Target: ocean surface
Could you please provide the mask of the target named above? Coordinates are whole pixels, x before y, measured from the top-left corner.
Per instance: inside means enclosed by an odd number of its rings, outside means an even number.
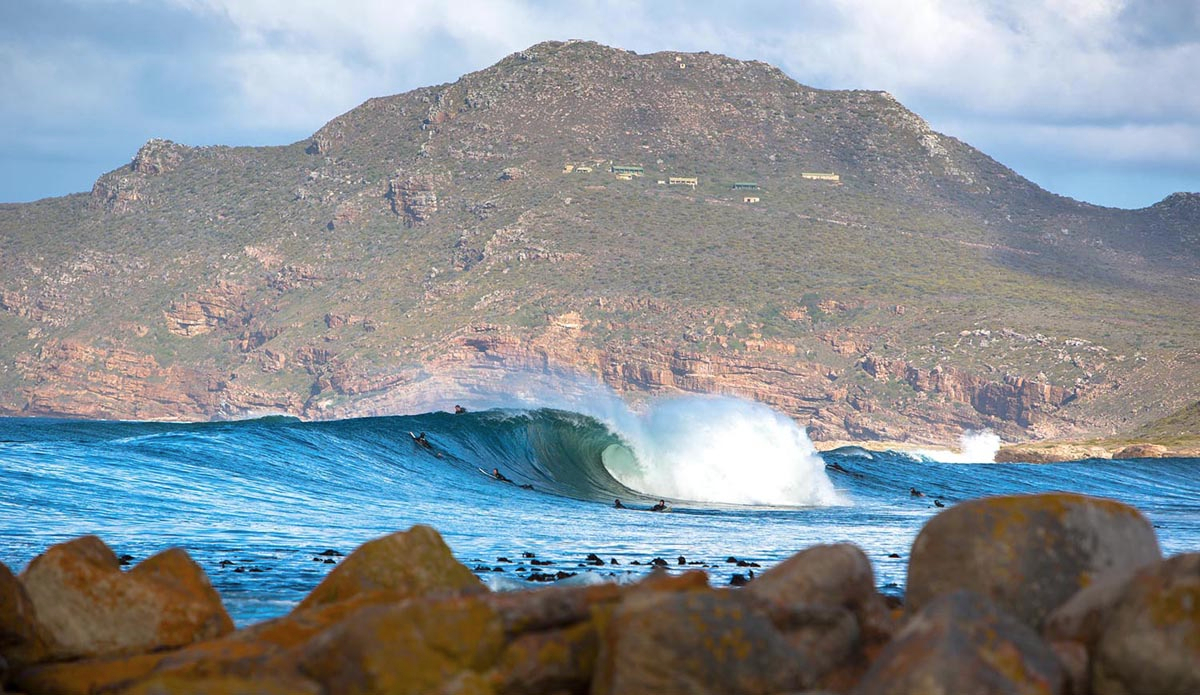
[[[348,553],[365,541],[421,523],[438,528],[456,556],[498,591],[533,586],[533,572],[562,582],[633,581],[648,573],[655,558],[708,571],[714,585],[728,584],[735,575],[762,571],[813,544],[850,540],[871,557],[882,592],[902,595],[909,545],[938,507],[988,495],[1061,490],[1114,498],[1141,509],[1155,525],[1165,554],[1200,550],[1200,459],[1094,460],[1047,465],[989,463],[998,441],[987,434],[967,438],[963,453],[880,453],[849,447],[817,455],[801,427],[765,406],[729,398],[690,397],[655,402],[641,412],[589,414],[540,407],[312,422],[280,417],[207,424],[0,419],[0,560],[16,573],[51,544],[94,533],[134,563],[171,546],[182,546],[205,569],[239,626],[287,613],[339,560],[325,551]],[[660,498],[671,508],[666,514],[647,511]],[[604,560],[603,567],[585,563],[590,552]],[[490,477],[494,468],[512,483]],[[428,447],[413,439],[425,432]],[[618,497],[628,509],[613,508]]]

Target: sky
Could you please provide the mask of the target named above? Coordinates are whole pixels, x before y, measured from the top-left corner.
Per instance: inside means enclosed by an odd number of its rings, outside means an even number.
[[[328,121],[370,98],[448,82],[540,41],[578,38],[645,53],[663,50],[712,52],[774,64],[800,83],[823,89],[885,89],[940,131],[969,143],[1052,192],[1110,207],[1145,207],[1176,191],[1200,191],[1200,0],[762,0],[755,2],[692,0],[35,0],[0,0],[0,202],[15,202],[88,190],[99,175],[128,163],[143,142],[156,136],[191,145],[280,145],[304,139]]]

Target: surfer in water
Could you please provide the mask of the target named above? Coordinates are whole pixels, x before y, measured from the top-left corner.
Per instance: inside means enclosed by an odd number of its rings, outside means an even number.
[[[649,511],[656,512],[662,512],[666,511],[667,507],[665,500],[660,499],[659,502],[650,508]]]
[[[429,441],[428,441],[424,432],[422,432],[418,435],[413,435],[414,442],[426,448],[432,448],[432,446]]]
[[[512,483],[513,481],[504,476],[498,469],[499,468],[494,468],[492,472],[492,477],[498,481]]]
[[[454,414],[463,414],[468,411],[462,406],[457,404],[454,407]]]
[[[617,498],[614,502],[614,508],[619,509],[626,509],[625,505],[623,505],[623,504],[619,498]]]
[[[910,487],[910,497],[925,497],[925,494],[913,487]]]

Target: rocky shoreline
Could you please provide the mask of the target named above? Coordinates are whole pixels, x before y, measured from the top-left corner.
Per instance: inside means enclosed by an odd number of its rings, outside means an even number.
[[[914,541],[909,560],[906,598],[902,604],[878,593],[872,565],[860,548],[846,543],[809,547],[736,589],[711,587],[704,571],[661,567],[634,585],[550,586],[528,591],[492,592],[454,556],[436,531],[424,525],[370,541],[345,557],[289,615],[236,630],[205,573],[179,548],[167,550],[123,571],[120,559],[99,538],[88,536],[50,547],[18,576],[0,564],[0,691],[23,693],[312,693],[556,694],[561,693],[846,693],[874,695],[945,693],[1042,693],[1057,695],[1193,695],[1200,691],[1200,552],[1163,559],[1152,525],[1137,510],[1115,501],[1063,493],[978,499],[950,507],[929,521]]]
[[[1022,443],[1002,446],[996,454],[995,462],[1051,463],[1092,459],[1176,458],[1200,458],[1200,440],[1190,440],[1182,442],[1126,441],[1093,440],[1084,442],[1074,441],[1047,441]]]
[[[1085,441],[1063,440],[1033,441],[1001,445],[997,452],[994,463],[1053,463],[1094,459],[1179,458],[1200,458],[1200,439],[1187,439],[1183,441],[1127,440],[1089,440]],[[844,447],[856,447],[872,451],[885,451],[908,452],[921,450],[940,449],[956,454],[960,452],[952,448],[893,441],[858,441],[832,440],[814,442],[815,448],[822,453]]]

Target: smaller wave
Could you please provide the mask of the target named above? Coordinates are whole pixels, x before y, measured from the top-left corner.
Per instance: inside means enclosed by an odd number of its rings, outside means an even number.
[[[913,452],[916,456],[926,460],[943,463],[994,463],[1001,444],[1001,438],[989,430],[976,431],[966,430],[961,437],[959,451],[928,449],[924,449]]]
[[[853,445],[848,445],[829,450],[824,453],[829,454],[833,454],[850,458],[858,458],[872,460],[875,458],[875,454],[861,446]]]

